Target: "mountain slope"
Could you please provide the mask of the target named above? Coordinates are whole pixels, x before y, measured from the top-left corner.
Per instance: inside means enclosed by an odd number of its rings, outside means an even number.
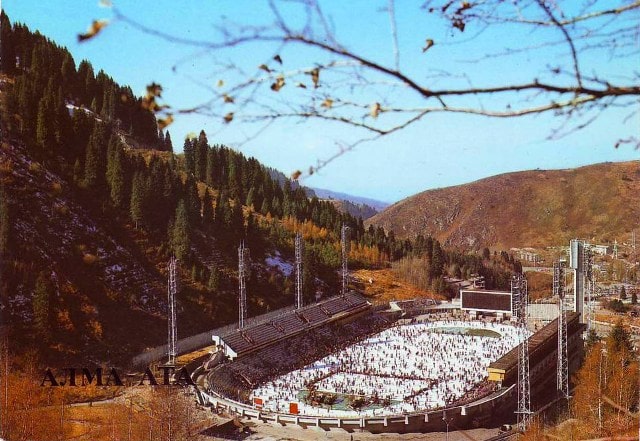
[[[463,185],[426,191],[403,200],[389,207],[379,214],[369,219],[366,223],[382,226],[387,230],[393,230],[397,237],[412,237],[418,234],[432,235],[448,246],[477,249],[486,246],[507,247],[516,246],[539,246],[563,244],[575,236],[600,241],[612,241],[616,238],[626,237],[635,226],[640,215],[640,160],[621,163],[605,163],[565,170],[537,170],[503,174]]]
[[[373,216],[379,212],[370,205],[353,203],[347,200],[328,199],[333,204],[335,208],[341,212],[350,214],[351,216],[365,220]]]
[[[370,206],[377,211],[381,211],[390,205],[385,202],[377,200],[348,194],[319,188],[312,187],[312,189],[318,198],[329,199],[333,199],[350,202],[356,205]]]

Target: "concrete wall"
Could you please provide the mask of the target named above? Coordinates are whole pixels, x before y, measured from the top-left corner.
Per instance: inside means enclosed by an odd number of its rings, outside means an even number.
[[[410,433],[443,432],[447,429],[444,417],[449,422],[450,426],[459,429],[468,429],[486,426],[490,424],[512,415],[517,399],[515,386],[511,386],[475,402],[465,405],[427,412],[386,416],[346,417],[323,417],[264,412],[249,406],[216,395],[200,392],[203,399],[217,409],[246,418],[258,420],[264,423],[272,423],[284,425],[292,424],[304,427],[319,427],[326,430],[340,428],[347,431],[364,430],[373,433]]]

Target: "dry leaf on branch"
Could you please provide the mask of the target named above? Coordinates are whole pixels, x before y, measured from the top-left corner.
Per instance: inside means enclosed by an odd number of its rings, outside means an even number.
[[[224,94],[223,97],[224,102],[227,103],[234,103],[234,98],[226,94]]]
[[[422,49],[422,51],[423,53],[430,49],[434,44],[434,40],[430,39],[426,39],[425,41],[425,45]]]
[[[318,68],[314,68],[314,69],[309,72],[308,72],[311,76],[312,82],[313,80],[314,86],[315,88],[319,87],[319,77],[320,69]]]
[[[273,71],[265,64],[261,64],[258,68],[265,71],[265,72],[270,73]]]
[[[275,61],[282,65],[283,64],[282,57],[281,59],[280,55],[275,55],[273,58]]]
[[[284,77],[280,76],[279,77],[275,79],[277,80],[271,86],[271,90],[278,92],[285,84],[285,82]]]
[[[159,118],[157,122],[158,123],[158,127],[160,130],[164,129],[168,126],[173,123],[174,120],[173,115],[169,114],[166,118]]]
[[[229,123],[233,120],[234,116],[234,112],[229,112],[223,118],[225,123]]]
[[[88,29],[86,33],[82,34],[78,34],[78,41],[81,42],[88,40],[94,37],[105,27],[109,24],[108,20],[103,19],[101,20],[94,20]]]
[[[381,111],[381,107],[380,103],[377,102],[372,105],[370,114],[373,118],[377,118]]]
[[[333,100],[329,98],[326,98],[321,105],[321,106],[326,108],[328,109],[332,108],[333,102]]]

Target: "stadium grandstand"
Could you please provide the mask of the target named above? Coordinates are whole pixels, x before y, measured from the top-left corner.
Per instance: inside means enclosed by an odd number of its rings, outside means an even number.
[[[473,290],[474,295],[461,300],[466,309],[424,300],[400,301],[393,302],[403,314],[391,315],[375,308],[362,296],[353,292],[298,309],[286,309],[280,314],[269,313],[242,329],[233,329],[213,337],[219,350],[204,364],[202,402],[225,412],[268,422],[350,430],[357,428],[374,433],[444,431],[443,417],[454,419],[458,427],[476,427],[512,418],[517,399],[518,341],[517,330],[509,320],[511,304],[510,293]],[[532,400],[542,400],[554,389],[557,354],[557,319],[530,335],[529,344]],[[574,370],[582,355],[581,325],[578,313],[567,313],[570,372]],[[484,310],[481,320],[472,312]]]
[[[254,352],[265,346],[269,346],[281,340],[287,340],[299,334],[335,321],[354,317],[370,310],[371,306],[369,302],[360,295],[354,292],[350,292],[343,296],[336,296],[312,305],[295,310],[286,311],[283,315],[271,319],[265,322],[259,322],[251,326],[240,329],[222,336],[215,335],[211,336],[215,344],[223,349],[226,355],[231,359]]]

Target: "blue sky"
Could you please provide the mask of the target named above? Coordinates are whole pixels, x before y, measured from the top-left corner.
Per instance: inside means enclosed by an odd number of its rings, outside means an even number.
[[[560,121],[551,115],[499,120],[478,116],[435,113],[400,132],[370,143],[362,144],[310,177],[304,178],[303,184],[393,202],[427,189],[459,184],[505,172],[538,168],[568,168],[600,162],[640,159],[640,152],[628,146],[614,149],[617,139],[639,134],[640,122],[637,115],[625,119],[633,108],[609,109],[586,128],[561,139],[547,140],[548,136]],[[208,91],[198,83],[212,87],[219,79],[213,72],[213,55],[192,47],[166,42],[133,29],[125,22],[113,22],[95,39],[79,44],[75,35],[84,31],[94,18],[112,19],[112,10],[98,6],[98,0],[68,1],[3,0],[2,6],[12,21],[20,21],[39,31],[70,50],[77,64],[83,59],[91,61],[96,71],[102,69],[122,84],[129,84],[136,93],[143,94],[146,84],[154,81],[163,84],[165,101],[176,107],[188,107],[206,100]],[[545,41],[550,35],[537,32],[519,34],[508,25],[471,39],[473,28],[464,34],[456,33],[420,10],[419,3],[397,1],[396,15],[402,68],[416,78],[423,78],[437,69],[445,69],[458,75],[473,75],[476,81],[487,84],[529,79],[542,75],[547,65],[567,63],[566,49],[543,49],[527,52],[515,57],[470,63],[488,50],[496,52],[523,42]],[[312,121],[278,121],[248,143],[238,144],[256,126],[239,124],[221,125],[219,119],[198,115],[181,116],[169,127],[176,149],[180,151],[185,134],[205,129],[210,142],[237,146],[240,151],[288,174],[297,169],[303,170],[332,155],[338,148],[336,143],[352,141],[365,134],[349,127]],[[265,2],[224,0],[174,1],[113,1],[120,10],[133,19],[171,34],[199,40],[216,39],[215,25],[227,20],[247,24],[270,24],[269,10]],[[387,1],[358,0],[349,2],[331,1],[322,3],[339,39],[358,52],[391,66],[393,58],[388,16],[383,9]],[[580,59],[585,69],[616,77],[628,74],[640,61],[637,55],[621,59],[613,59],[591,52]],[[273,49],[264,45],[255,45],[224,55],[241,66],[256,66],[270,58]],[[310,65],[320,57],[297,46],[283,52],[283,60]],[[420,52],[425,36],[433,37],[438,43],[425,56]],[[454,87],[464,80],[450,78],[434,82],[434,87]],[[287,20],[300,21],[296,11],[287,7],[283,11]],[[408,106],[419,103],[407,94]],[[171,66],[181,60],[180,68],[174,73]],[[363,91],[367,98],[377,99],[374,93]]]

